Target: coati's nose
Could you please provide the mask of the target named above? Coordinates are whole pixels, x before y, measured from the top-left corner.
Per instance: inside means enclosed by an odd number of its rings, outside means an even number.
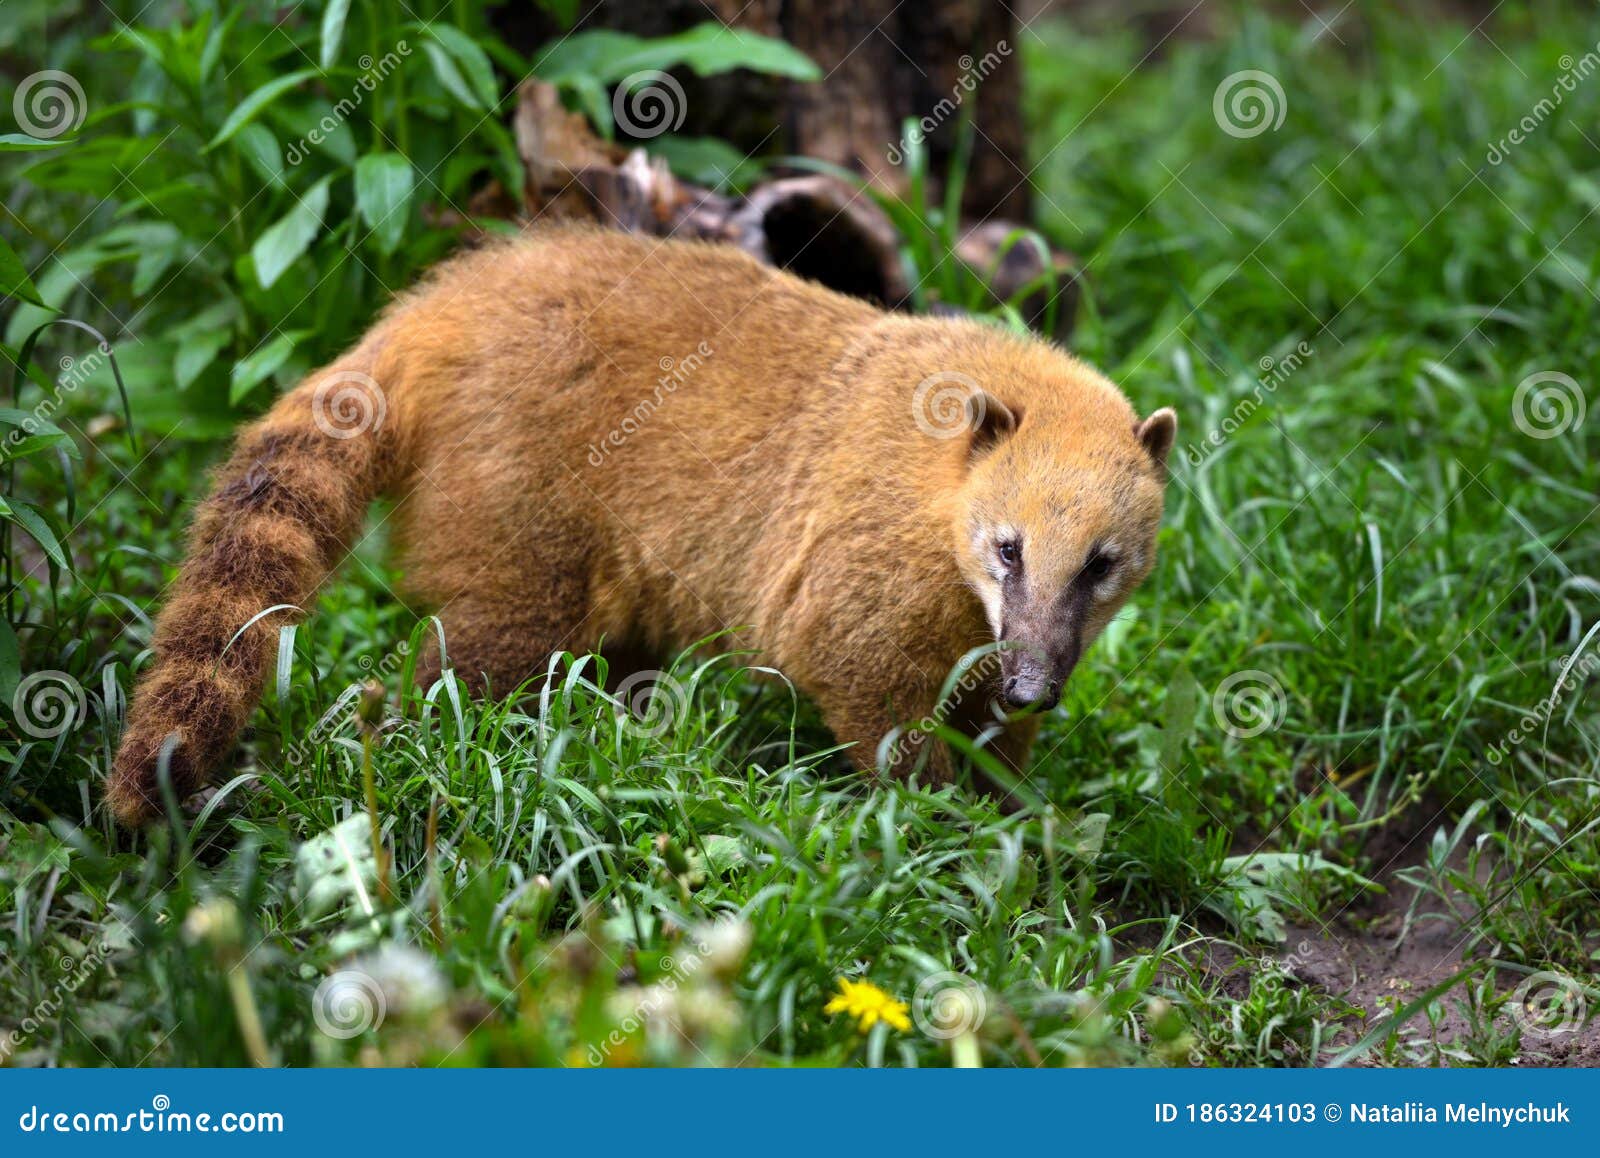
[[[1044,703],[1048,705],[1060,696],[1060,685],[1039,673],[1025,672],[1011,676],[1004,681],[1003,694],[1008,706],[1015,709],[1021,709]]]

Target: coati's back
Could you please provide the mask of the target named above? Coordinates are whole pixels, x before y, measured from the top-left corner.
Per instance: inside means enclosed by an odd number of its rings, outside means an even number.
[[[424,605],[447,600],[471,579],[473,550],[456,532],[464,508],[498,512],[486,534],[502,544],[542,517],[556,496],[571,518],[609,528],[604,542],[591,546],[589,586],[628,608],[653,608],[684,642],[759,620],[758,577],[769,570],[762,542],[790,544],[816,485],[816,466],[836,441],[831,431],[859,401],[832,370],[840,355],[885,316],[872,307],[764,266],[728,246],[643,240],[611,231],[562,229],[491,247],[449,265],[395,313],[416,363],[433,367],[420,410],[415,481],[394,520],[405,557],[427,582],[414,592]],[[654,643],[670,642],[644,624]]]

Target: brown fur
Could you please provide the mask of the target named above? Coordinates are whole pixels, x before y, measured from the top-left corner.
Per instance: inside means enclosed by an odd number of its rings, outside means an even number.
[[[1090,368],[1044,344],[1017,339],[975,322],[895,317],[765,267],[732,250],[585,231],[550,231],[454,259],[394,305],[354,350],[300,384],[242,436],[194,521],[187,563],[157,624],[154,665],[138,686],[109,784],[109,802],[122,821],[140,824],[160,809],[155,772],[164,741],[175,735],[170,769],[179,796],[199,788],[245,724],[270,664],[280,611],[234,637],[255,614],[278,603],[307,608],[319,583],[342,559],[376,495],[400,500],[390,520],[411,599],[441,614],[452,664],[463,676],[503,694],[541,668],[552,650],[591,651],[603,640],[661,663],[676,649],[732,627],[730,646],[753,647],[817,702],[831,728],[866,768],[892,725],[928,714],[954,661],[999,630],[984,601],[1018,623],[1023,646],[1050,652],[1051,601],[1098,537],[1119,536],[1132,558],[1110,597],[1089,608],[1075,646],[1081,651],[1152,564],[1171,422],[1138,424],[1126,399]],[[982,421],[954,438],[930,437],[912,414],[916,384],[944,372],[981,384]],[[316,423],[317,387],[351,374],[369,375],[384,392],[382,424],[354,437],[332,438]],[[1026,581],[997,597],[988,537],[999,523],[1027,534]],[[1037,722],[1024,717],[996,741],[1001,755],[1020,767]],[[966,727],[990,717],[988,687],[960,709]],[[631,417],[636,428],[614,447],[605,440]],[[682,382],[661,386],[669,357]]]

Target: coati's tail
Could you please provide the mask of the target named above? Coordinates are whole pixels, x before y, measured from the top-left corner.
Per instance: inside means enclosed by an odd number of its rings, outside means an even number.
[[[163,809],[157,770],[168,736],[176,736],[168,767],[178,799],[198,790],[234,742],[253,709],[276,649],[277,630],[293,612],[279,611],[248,623],[266,609],[285,604],[305,608],[326,575],[339,564],[362,525],[369,502],[389,485],[397,461],[396,408],[380,384],[370,342],[307,379],[238,437],[232,456],[216,473],[212,495],[199,507],[189,537],[188,556],[155,624],[153,663],[138,683],[108,783],[108,802],[123,824],[144,824]]]

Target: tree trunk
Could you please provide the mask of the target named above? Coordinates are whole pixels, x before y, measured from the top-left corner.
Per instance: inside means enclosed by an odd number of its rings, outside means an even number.
[[[805,155],[846,167],[890,191],[905,190],[903,121],[913,117],[924,130],[934,186],[950,168],[963,113],[971,113],[975,130],[963,198],[964,215],[978,222],[994,216],[1028,221],[1031,207],[1020,103],[1019,33],[1015,16],[1001,0],[652,0],[590,0],[582,8],[576,29],[606,28],[648,37],[670,34],[711,19],[785,40],[809,55],[825,73],[824,82],[803,84],[741,71],[710,78],[679,76],[687,95],[686,134],[716,136],[753,155]],[[532,4],[501,16],[500,31],[516,48],[530,50],[563,34]]]

